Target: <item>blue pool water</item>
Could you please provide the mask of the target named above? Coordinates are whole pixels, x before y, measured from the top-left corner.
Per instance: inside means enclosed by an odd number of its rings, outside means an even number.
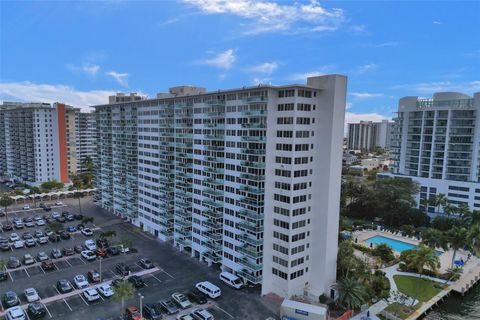
[[[366,244],[370,246],[370,242],[374,245],[383,244],[385,244],[391,247],[394,251],[401,252],[412,249],[416,248],[418,246],[398,240],[378,235],[373,237],[366,240],[365,241]],[[437,251],[436,252],[437,256],[441,254],[443,252]]]

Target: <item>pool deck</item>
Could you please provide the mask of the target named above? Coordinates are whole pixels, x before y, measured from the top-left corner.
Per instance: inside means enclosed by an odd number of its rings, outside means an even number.
[[[375,236],[383,236],[392,239],[400,241],[411,244],[416,246],[419,245],[420,241],[413,237],[406,237],[386,231],[376,230],[367,230],[365,231],[357,231],[353,233],[353,239],[357,238],[357,243],[360,244],[367,246],[364,241]]]

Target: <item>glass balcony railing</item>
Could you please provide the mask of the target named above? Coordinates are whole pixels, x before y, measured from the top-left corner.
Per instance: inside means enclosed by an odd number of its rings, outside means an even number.
[[[262,277],[261,275],[257,276],[253,273],[251,273],[247,270],[246,269],[242,269],[242,270],[236,272],[237,276],[243,278],[249,282],[253,284],[258,284],[262,283]]]
[[[222,246],[222,245],[216,242],[212,241],[205,241],[201,243],[203,244],[202,245],[207,248],[213,251],[214,252],[221,252],[223,247]]]
[[[248,269],[256,271],[262,270],[263,267],[261,263],[252,262],[246,258],[243,258],[238,260],[238,263],[242,265]]]
[[[264,231],[264,227],[262,226],[260,226],[255,223],[250,222],[246,221],[243,221],[238,224],[241,229],[243,229],[256,233],[262,232]]]
[[[204,258],[210,260],[215,263],[220,263],[222,259],[222,257],[213,252],[207,251],[202,254]]]
[[[259,251],[257,251],[257,248],[251,246],[245,245],[245,246],[237,248],[237,251],[254,259],[255,259],[259,258],[263,256],[263,252]]]
[[[263,244],[263,239],[260,239],[254,238],[254,236],[247,233],[242,233],[238,238],[238,240],[243,241],[241,242],[247,243],[254,246],[259,246]]]

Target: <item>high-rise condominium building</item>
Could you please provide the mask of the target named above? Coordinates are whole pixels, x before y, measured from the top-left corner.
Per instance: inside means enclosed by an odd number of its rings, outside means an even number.
[[[273,292],[285,297],[306,292],[315,296],[330,290],[330,285],[335,281],[339,212],[342,149],[346,90],[346,77],[335,75],[308,78],[307,85],[261,86],[211,92],[195,87],[176,87],[154,99],[96,106],[98,150],[97,200],[102,206],[130,219],[136,225],[163,240],[173,240],[174,245],[197,259],[235,273],[249,283],[261,284],[263,293]]]
[[[0,109],[0,132],[1,172],[13,178],[35,185],[51,180],[57,180],[65,183],[69,181],[69,174],[76,172],[76,133],[78,120],[77,116],[78,110],[60,103],[51,104],[45,103],[26,103],[4,102]]]
[[[92,162],[95,162],[96,154],[96,118],[95,113],[91,112],[92,113],[79,113],[78,118],[78,129],[77,146],[78,150],[77,169],[78,172],[84,172],[88,169],[85,166],[88,157]]]
[[[127,95],[121,92],[109,97],[109,104],[118,103],[129,102],[138,101],[146,99],[146,97],[145,96],[141,96],[136,93],[131,93]]]
[[[431,99],[423,99],[416,97],[405,97],[400,99],[398,113],[393,130],[391,152],[394,162],[394,174],[412,178],[420,184],[421,190],[418,200],[430,198],[441,193],[447,196],[450,203],[456,205],[467,204],[471,209],[480,210],[480,93],[475,93],[474,98],[460,93],[442,92],[435,93]],[[430,212],[434,212],[435,208],[431,207],[427,208],[421,204],[421,208]]]
[[[393,123],[387,120],[383,120],[380,122],[364,121],[360,121],[360,123],[352,123],[348,124],[348,150],[360,150],[371,151],[373,148],[378,147],[386,149],[390,149],[391,131],[392,125]]]

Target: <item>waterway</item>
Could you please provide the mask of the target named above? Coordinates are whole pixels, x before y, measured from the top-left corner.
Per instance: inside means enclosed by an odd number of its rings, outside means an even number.
[[[480,286],[478,283],[467,295],[463,296],[456,294],[451,295],[431,311],[424,319],[429,320],[476,320],[480,319]]]

